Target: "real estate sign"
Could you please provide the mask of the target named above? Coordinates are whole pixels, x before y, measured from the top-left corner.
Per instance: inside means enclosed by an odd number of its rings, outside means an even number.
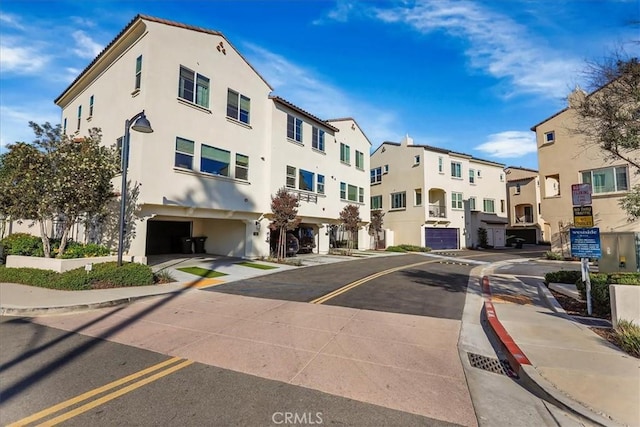
[[[599,258],[602,256],[601,251],[599,228],[570,228],[571,257],[588,258]]]

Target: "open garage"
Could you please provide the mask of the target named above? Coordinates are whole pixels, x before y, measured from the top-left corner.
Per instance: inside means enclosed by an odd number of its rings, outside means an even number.
[[[192,222],[188,221],[171,221],[149,220],[147,224],[146,251],[147,255],[182,253],[182,238],[186,238],[191,237],[192,229]]]

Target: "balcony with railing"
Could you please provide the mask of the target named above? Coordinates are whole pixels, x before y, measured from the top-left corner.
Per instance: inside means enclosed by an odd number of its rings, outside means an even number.
[[[317,203],[318,199],[318,198],[317,194],[307,192],[292,190],[290,188],[289,193],[295,196],[300,202]]]
[[[515,213],[514,218],[515,220],[514,225],[518,225],[523,226],[530,225],[534,224],[533,205],[528,204],[515,205]]]
[[[432,218],[446,218],[446,205],[442,204],[430,204],[428,205],[429,211],[429,217]]]

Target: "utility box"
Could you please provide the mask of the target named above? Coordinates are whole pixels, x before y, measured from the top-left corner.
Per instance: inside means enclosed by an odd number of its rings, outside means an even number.
[[[640,233],[632,232],[605,232],[600,234],[602,252],[602,256],[598,262],[599,272],[605,273],[628,272],[640,272]]]

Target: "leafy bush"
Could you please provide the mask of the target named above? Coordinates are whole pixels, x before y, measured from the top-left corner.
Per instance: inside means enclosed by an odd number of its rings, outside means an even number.
[[[384,250],[391,252],[395,252],[406,253],[407,251],[407,250],[399,246],[389,246]]]
[[[551,251],[546,251],[544,257],[548,260],[562,260],[563,258],[561,254]]]
[[[640,358],[640,327],[629,321],[625,320],[619,320],[615,332],[615,340],[620,348],[632,356]]]
[[[44,257],[44,252],[42,242],[40,237],[31,235],[26,233],[15,233],[6,237],[0,242],[4,247],[4,256],[9,255],[17,255],[39,257]],[[104,256],[110,255],[110,250],[105,246],[94,244],[82,244],[77,242],[69,241],[61,258],[66,259],[89,257]],[[55,258],[58,254],[60,245],[60,239],[50,239],[51,256]]]
[[[614,273],[610,274],[604,273],[590,273],[592,305],[593,311],[602,315],[610,315],[611,311],[610,304],[609,284],[640,285],[640,273]],[[580,292],[582,298],[586,300],[586,286],[582,281],[580,276],[575,283],[577,288]]]
[[[115,262],[94,264],[91,272],[87,272],[84,267],[60,273],[49,270],[45,270],[30,268],[0,268],[0,282],[17,283],[53,289],[70,290],[80,290],[96,288],[106,288],[150,285],[154,283],[154,276],[150,266],[134,263],[125,263],[119,268]]]
[[[546,273],[544,281],[548,284],[551,283],[560,283],[573,284],[580,280],[581,280],[581,271],[571,270],[561,270],[559,271]]]
[[[158,284],[161,284],[175,282],[176,280],[173,276],[168,270],[164,269],[157,271],[154,275],[154,282]]]
[[[12,255],[35,256],[34,254],[38,252],[38,248],[42,253],[42,242],[40,238],[26,233],[14,233],[4,238],[1,242],[4,247],[4,255]]]
[[[427,252],[431,251],[431,248],[418,246],[414,245],[405,244],[401,244],[397,246],[407,251],[412,252]]]

